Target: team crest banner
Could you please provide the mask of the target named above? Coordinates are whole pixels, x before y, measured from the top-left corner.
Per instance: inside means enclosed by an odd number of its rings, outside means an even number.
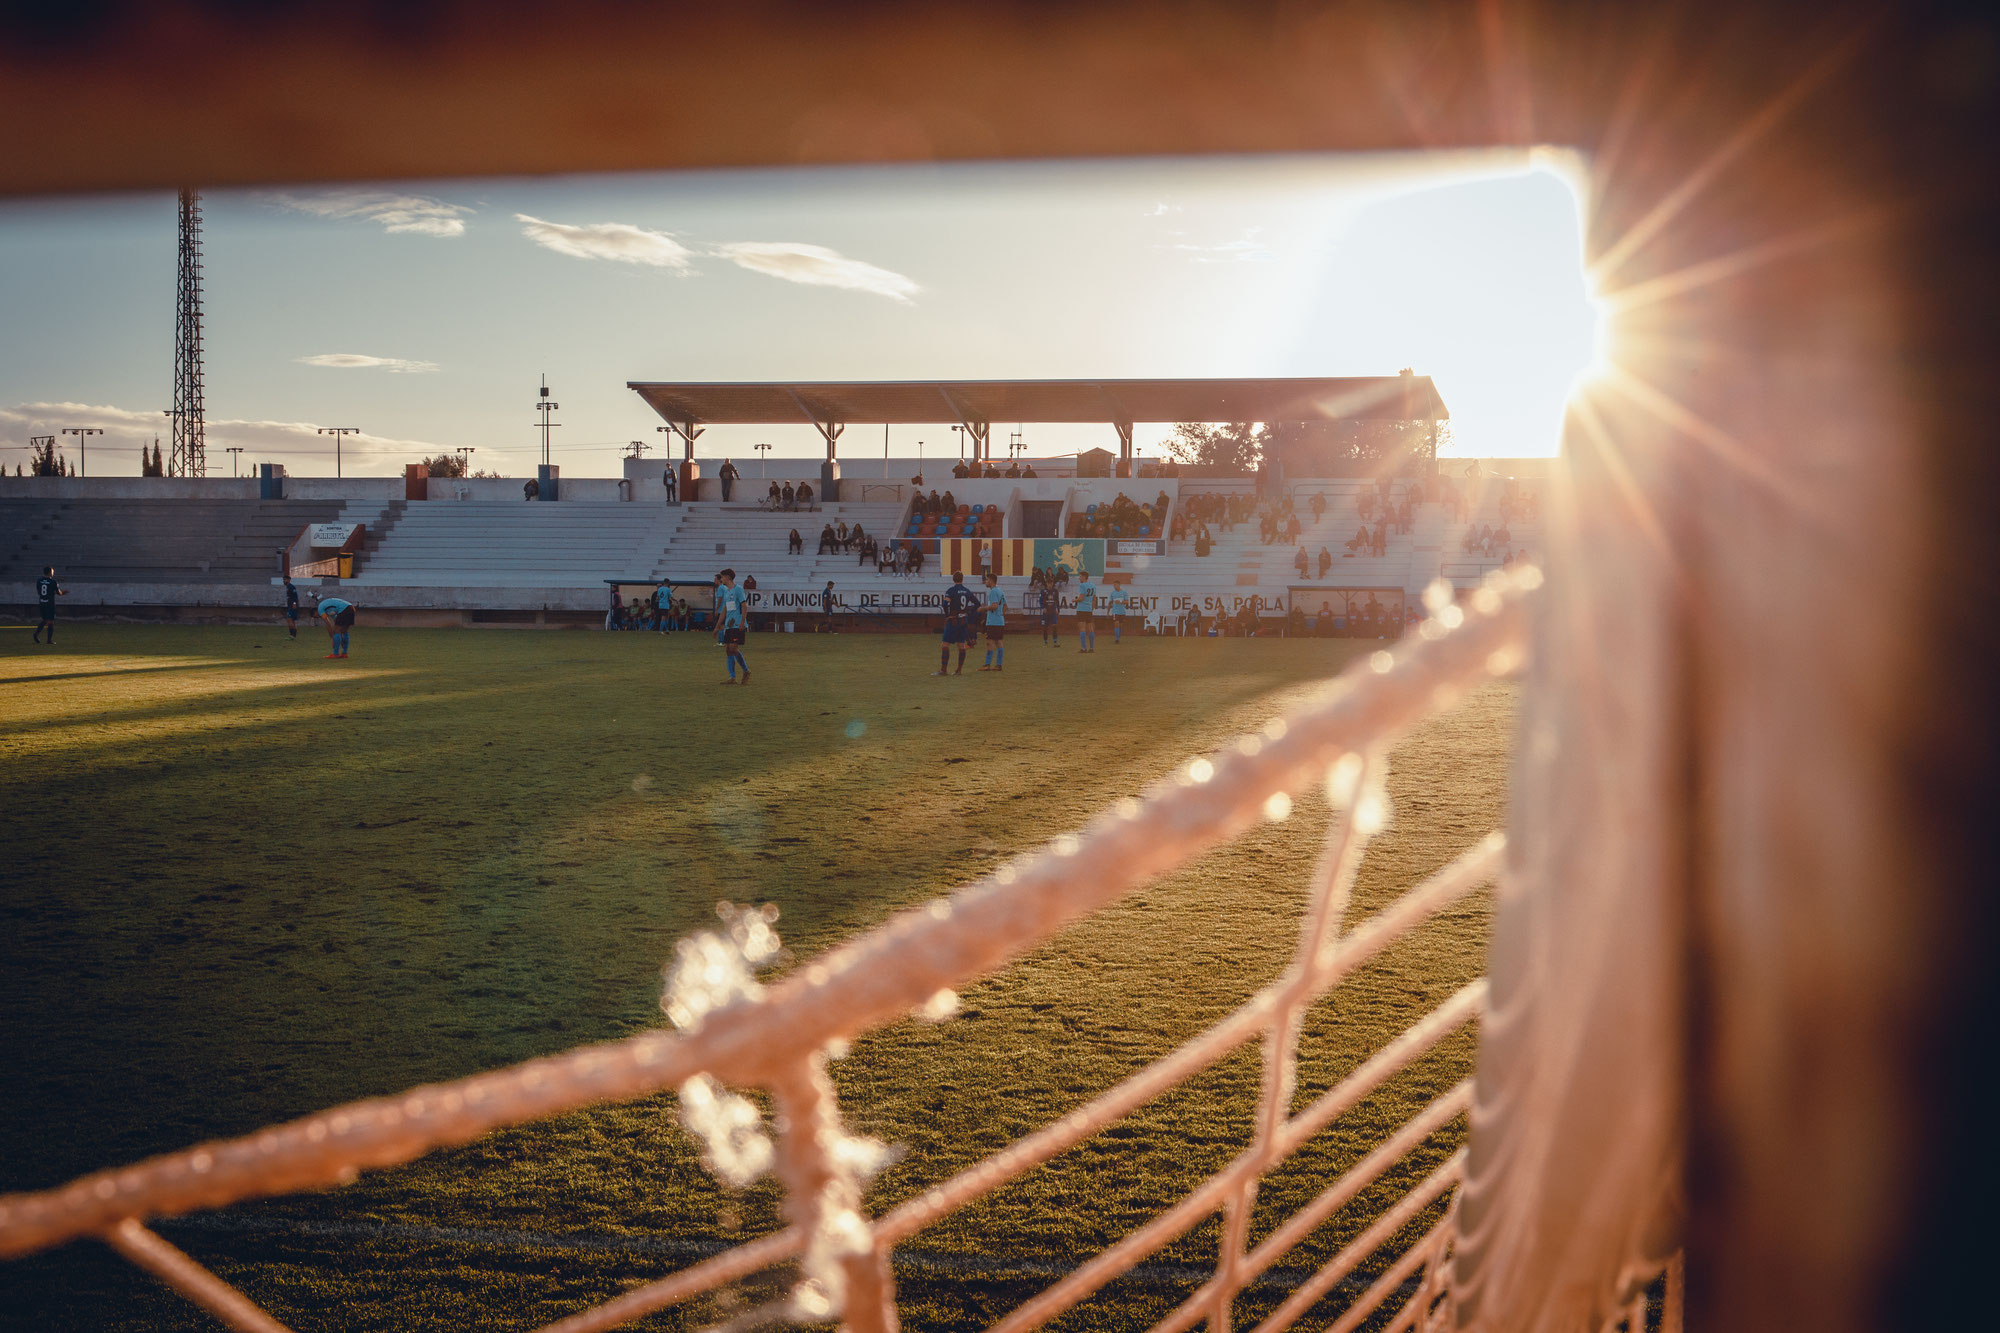
[[[1105,567],[1105,538],[1054,538],[1033,540],[1032,564],[1047,570],[1067,567],[1075,577],[1085,574],[1102,577]]]

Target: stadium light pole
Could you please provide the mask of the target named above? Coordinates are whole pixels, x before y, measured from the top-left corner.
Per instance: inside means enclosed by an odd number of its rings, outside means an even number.
[[[79,450],[79,465],[78,472],[80,476],[87,476],[87,456],[85,450],[88,436],[103,433],[102,428],[64,428],[61,434],[78,436]]]
[[[238,465],[240,460],[237,456],[244,452],[244,446],[231,446],[226,448],[226,452],[232,454],[232,478],[239,476]]]
[[[759,479],[765,479],[765,459],[772,446],[765,442],[759,442],[753,446],[760,454],[760,466]]]
[[[341,448],[343,437],[347,434],[360,433],[358,428],[318,428],[317,433],[323,435],[330,434],[334,436],[336,444],[336,478],[342,477],[342,453]]]

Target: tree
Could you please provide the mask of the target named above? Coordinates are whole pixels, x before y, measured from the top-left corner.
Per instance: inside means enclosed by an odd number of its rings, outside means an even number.
[[[467,461],[464,455],[446,452],[422,460],[430,476],[444,478],[460,478],[467,476]]]
[[[1430,422],[1423,420],[1383,419],[1343,419],[1277,423],[1265,433],[1264,442],[1267,452],[1283,462],[1289,473],[1299,475],[1340,475],[1348,473],[1371,473],[1385,465],[1393,470],[1431,457]]]
[[[63,461],[56,451],[55,435],[31,437],[31,447],[30,461],[31,475],[41,477],[59,477],[64,475]]]
[[[1168,453],[1181,462],[1250,473],[1257,469],[1270,431],[1260,424],[1247,422],[1227,423],[1182,422],[1176,424],[1165,444]]]

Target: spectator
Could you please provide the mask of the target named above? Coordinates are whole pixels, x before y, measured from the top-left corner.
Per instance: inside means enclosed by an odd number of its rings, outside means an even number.
[[[803,539],[798,529],[794,528],[790,530],[788,545],[788,554],[798,555],[803,553]]]
[[[666,501],[671,502],[676,501],[677,481],[675,470],[672,466],[668,466],[663,473],[663,486]]]
[[[1511,545],[1511,532],[1504,518],[1502,524],[1493,534],[1493,542],[1496,548],[1506,551]]]
[[[861,535],[855,538],[855,543],[858,548],[857,566],[864,566],[872,560],[876,562],[879,570],[879,550],[874,540],[866,535]],[[861,533],[860,525],[856,525],[855,533]]]
[[[950,515],[956,513],[957,503],[952,492],[948,488],[942,497],[941,514]]]
[[[770,484],[766,502],[768,507],[774,510],[779,509],[784,503],[784,497],[781,492],[779,482],[773,480]],[[789,491],[789,484],[784,490]]]
[[[989,479],[999,479],[1001,475],[1000,471],[994,463],[990,459],[985,463],[984,476]]]
[[[822,530],[819,541],[818,554],[827,554],[841,549],[841,538],[836,536],[834,528],[831,524],[824,524]]]
[[[1297,569],[1300,577],[1305,578],[1309,575],[1310,559],[1305,548],[1301,545],[1297,547],[1293,563]]]
[[[1370,592],[1366,603],[1362,610],[1362,618],[1369,637],[1382,637],[1386,622],[1384,609],[1379,603],[1375,594]]]
[[[1293,604],[1288,611],[1286,619],[1286,631],[1288,637],[1304,637],[1307,626],[1305,612],[1299,605]]]
[[[1317,637],[1331,637],[1334,629],[1334,618],[1329,601],[1323,601],[1314,619],[1314,632]]]
[[[1419,506],[1424,503],[1425,493],[1420,483],[1412,480],[1406,491],[1406,503],[1412,507]]]
[[[1020,463],[1016,460],[1010,460],[1010,465],[1005,471],[1004,476],[1008,478],[1019,478],[1021,474]]]
[[[1024,466],[1021,476],[1025,479],[1037,477],[1037,475],[1031,463]]]
[[[1374,530],[1372,540],[1373,552],[1374,556],[1384,556],[1387,552],[1388,533],[1387,518],[1378,521]]]
[[[534,479],[530,479],[525,482],[523,489],[524,493],[524,500],[533,501],[537,499],[539,494],[538,482]]]
[[[1368,528],[1364,525],[1359,527],[1353,537],[1345,544],[1347,555],[1352,556],[1373,544]]]
[[[739,475],[732,462],[725,460],[718,474],[722,502],[730,501],[733,485]]]
[[[973,474],[963,459],[953,466],[952,472],[953,478],[964,479],[969,477]]]
[[[849,531],[844,520],[839,520],[833,528],[834,536],[834,542],[836,549],[844,552],[850,549]]]
[[[795,508],[797,500],[797,491],[788,481],[783,487],[780,496],[781,502],[785,510],[790,511]]]
[[[847,549],[853,549],[863,544],[872,542],[871,538],[865,533],[861,524],[857,522],[849,531],[847,537]]]
[[[921,575],[926,559],[926,553],[921,543],[912,543],[909,550],[909,571],[912,576]]]
[[[796,501],[799,507],[810,511],[814,505],[815,495],[810,483],[800,482],[796,492]]]
[[[1323,492],[1316,492],[1311,496],[1310,506],[1316,525],[1324,515],[1326,507],[1326,499]]]
[[[1303,526],[1295,513],[1288,517],[1286,524],[1286,536],[1289,543],[1297,545]]]
[[[1330,571],[1333,560],[1329,550],[1323,545],[1318,553],[1317,562],[1318,576],[1322,579],[1326,578]]]

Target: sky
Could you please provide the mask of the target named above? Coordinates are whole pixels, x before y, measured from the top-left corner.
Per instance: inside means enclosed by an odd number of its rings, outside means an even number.
[[[332,475],[334,448],[319,426],[358,427],[339,460],[345,475],[389,475],[428,453],[470,446],[474,467],[530,476],[540,454],[534,404],[544,374],[559,405],[553,457],[567,476],[614,476],[630,440],[661,449],[669,439],[626,381],[1194,377],[1393,374],[1405,367],[1433,376],[1452,416],[1452,453],[1515,458],[1554,454],[1564,396],[1593,357],[1598,320],[1583,278],[1579,168],[1555,154],[1509,152],[1271,157],[682,172],[206,193],[204,322],[209,475],[274,459],[295,475]],[[0,462],[23,462],[29,436],[91,426],[89,475],[136,475],[140,445],[164,434],[173,381],[176,199],[154,194],[0,202]],[[712,427],[698,444],[705,458],[823,454],[819,435],[801,427]],[[1117,444],[1110,426],[1025,426],[1031,456]],[[945,424],[893,428],[894,455],[957,456],[955,436]],[[882,428],[853,424],[842,455],[881,456]],[[1167,426],[1140,426],[1139,450],[1156,455]],[[994,422],[996,447],[1015,427]]]

